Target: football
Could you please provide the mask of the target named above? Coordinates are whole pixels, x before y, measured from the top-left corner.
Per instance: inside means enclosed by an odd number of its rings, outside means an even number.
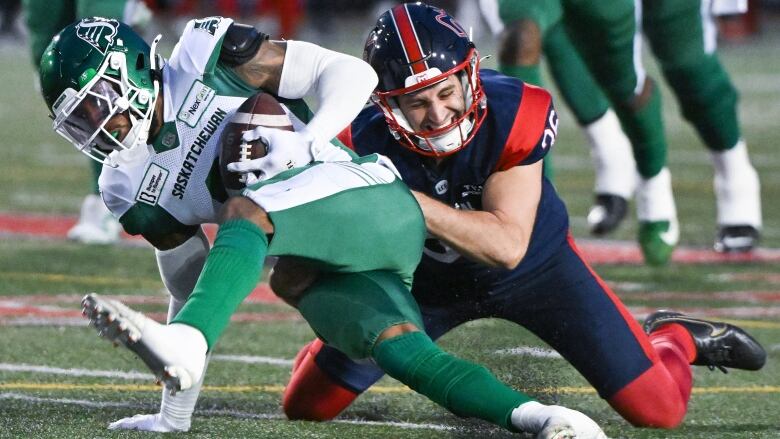
[[[228,121],[221,134],[219,142],[219,165],[222,181],[229,193],[235,193],[245,187],[244,179],[242,175],[227,170],[227,164],[235,162],[256,159],[265,156],[267,150],[265,144],[259,140],[247,143],[242,142],[242,136],[244,132],[262,126],[290,131],[294,131],[291,120],[280,103],[270,94],[263,92],[259,92],[246,99],[244,103],[240,105],[234,114]]]

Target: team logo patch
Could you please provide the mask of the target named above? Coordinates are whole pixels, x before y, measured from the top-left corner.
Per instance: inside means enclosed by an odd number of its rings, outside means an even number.
[[[76,36],[97,49],[101,54],[105,55],[107,51],[114,43],[114,38],[117,34],[118,22],[117,20],[96,17],[85,19],[78,23],[76,27]]]
[[[209,33],[210,35],[214,36],[221,20],[221,18],[217,17],[209,17],[211,18],[196,19],[194,23],[194,30],[197,30]]]
[[[437,194],[441,195],[447,192],[448,190],[448,181],[446,180],[441,180],[436,184],[434,188]]]
[[[159,200],[164,184],[170,172],[156,164],[152,163],[147,170],[136,197],[137,201],[153,206],[156,206]]]
[[[195,81],[189,91],[179,110],[178,119],[191,127],[195,127],[211,101],[215,95],[215,90],[199,81]]]

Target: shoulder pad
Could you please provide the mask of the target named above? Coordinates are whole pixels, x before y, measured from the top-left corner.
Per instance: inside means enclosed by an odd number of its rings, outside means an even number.
[[[235,23],[232,23],[227,30],[223,40],[220,54],[219,61],[230,67],[234,67],[245,63],[254,57],[263,41],[267,40],[270,37],[266,34],[257,30],[253,26]]]

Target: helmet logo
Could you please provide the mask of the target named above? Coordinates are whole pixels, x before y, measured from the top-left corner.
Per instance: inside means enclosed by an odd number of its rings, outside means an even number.
[[[451,30],[459,37],[467,37],[466,33],[462,27],[449,15],[445,11],[441,10],[435,18],[437,22]]]
[[[217,17],[208,18],[195,20],[194,25],[194,30],[198,30],[209,33],[210,35],[214,36],[221,20],[221,18]]]
[[[405,80],[405,87],[410,87],[430,79],[441,75],[442,73],[440,69],[436,67],[433,67],[422,72],[408,76]]]
[[[105,55],[107,51],[114,43],[114,38],[117,33],[118,22],[115,20],[96,17],[82,20],[76,27],[76,35],[81,39],[97,49],[101,54]]]

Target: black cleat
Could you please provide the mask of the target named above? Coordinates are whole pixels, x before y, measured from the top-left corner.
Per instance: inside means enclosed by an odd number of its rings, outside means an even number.
[[[714,245],[714,251],[722,253],[740,253],[749,252],[756,247],[760,238],[760,233],[758,229],[749,225],[731,225],[727,226],[719,226]]]
[[[644,323],[644,331],[649,334],[665,324],[674,323],[680,324],[686,328],[693,338],[697,349],[697,355],[692,365],[703,365],[712,369],[717,368],[726,373],[725,367],[755,371],[760,369],[764,366],[766,359],[766,352],[760,344],[742,329],[730,324],[693,318],[677,312],[665,310],[655,312],[648,316]]]
[[[626,217],[628,210],[628,200],[620,196],[611,194],[597,194],[594,205],[590,208],[587,219],[591,234],[597,236],[601,236],[610,233],[615,230]]]

